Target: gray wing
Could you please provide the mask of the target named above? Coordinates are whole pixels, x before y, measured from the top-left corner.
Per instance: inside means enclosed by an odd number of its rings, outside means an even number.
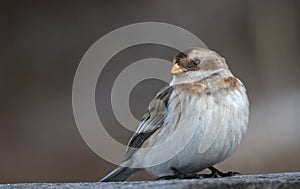
[[[124,161],[131,157],[131,156],[136,150],[142,146],[142,145],[147,139],[150,136],[159,128],[163,126],[164,120],[166,116],[168,108],[168,104],[170,96],[174,89],[172,86],[167,86],[160,91],[150,103],[148,109],[144,115],[143,116],[140,125],[137,130],[135,134],[133,135],[128,144],[128,147],[125,156]]]

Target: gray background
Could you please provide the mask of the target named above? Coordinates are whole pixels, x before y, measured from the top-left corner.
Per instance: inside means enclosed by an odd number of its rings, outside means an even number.
[[[94,154],[83,141],[76,127],[72,112],[72,82],[77,67],[86,50],[97,40],[105,34],[124,25],[140,22],[150,21],[170,23],[189,30],[205,42],[208,47],[217,51],[225,57],[231,69],[247,86],[251,105],[251,116],[249,133],[234,156],[217,167],[222,169],[239,171],[246,174],[293,171],[299,171],[300,139],[300,88],[299,83],[300,53],[300,24],[299,1],[240,1],[236,0],[224,1],[118,1],[69,1],[1,1],[0,12],[0,38],[1,42],[0,73],[0,183],[25,182],[48,182],[97,181],[115,167]],[[123,68],[136,60],[153,57],[171,60],[176,50],[157,45],[139,45],[120,52],[112,59],[99,79],[96,96],[98,112],[106,127],[115,139],[125,144],[132,133],[121,127],[112,114],[109,101],[111,87],[114,79]],[[155,80],[146,80],[135,87],[130,98],[131,111],[137,118],[141,117],[150,100],[165,83]],[[132,180],[153,179],[144,172],[132,177]]]

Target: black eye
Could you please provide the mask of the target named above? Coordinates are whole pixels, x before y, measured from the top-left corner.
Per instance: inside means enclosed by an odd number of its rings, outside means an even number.
[[[198,59],[196,59],[192,62],[196,65],[200,64],[201,61]]]

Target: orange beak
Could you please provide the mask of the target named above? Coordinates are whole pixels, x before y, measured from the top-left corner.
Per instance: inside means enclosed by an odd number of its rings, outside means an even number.
[[[186,71],[186,69],[180,66],[176,63],[177,64],[174,64],[170,72],[170,73],[174,75],[178,75]]]

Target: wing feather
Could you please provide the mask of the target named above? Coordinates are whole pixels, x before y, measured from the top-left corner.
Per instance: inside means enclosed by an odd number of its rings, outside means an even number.
[[[174,89],[172,86],[167,86],[160,91],[150,103],[148,109],[144,115],[143,116],[140,125],[135,133],[130,140],[128,146],[125,156],[125,160],[126,160],[135,152],[138,147],[139,149],[149,136],[150,136],[158,129],[163,126],[164,122],[164,120],[168,111],[168,103],[171,95]]]

